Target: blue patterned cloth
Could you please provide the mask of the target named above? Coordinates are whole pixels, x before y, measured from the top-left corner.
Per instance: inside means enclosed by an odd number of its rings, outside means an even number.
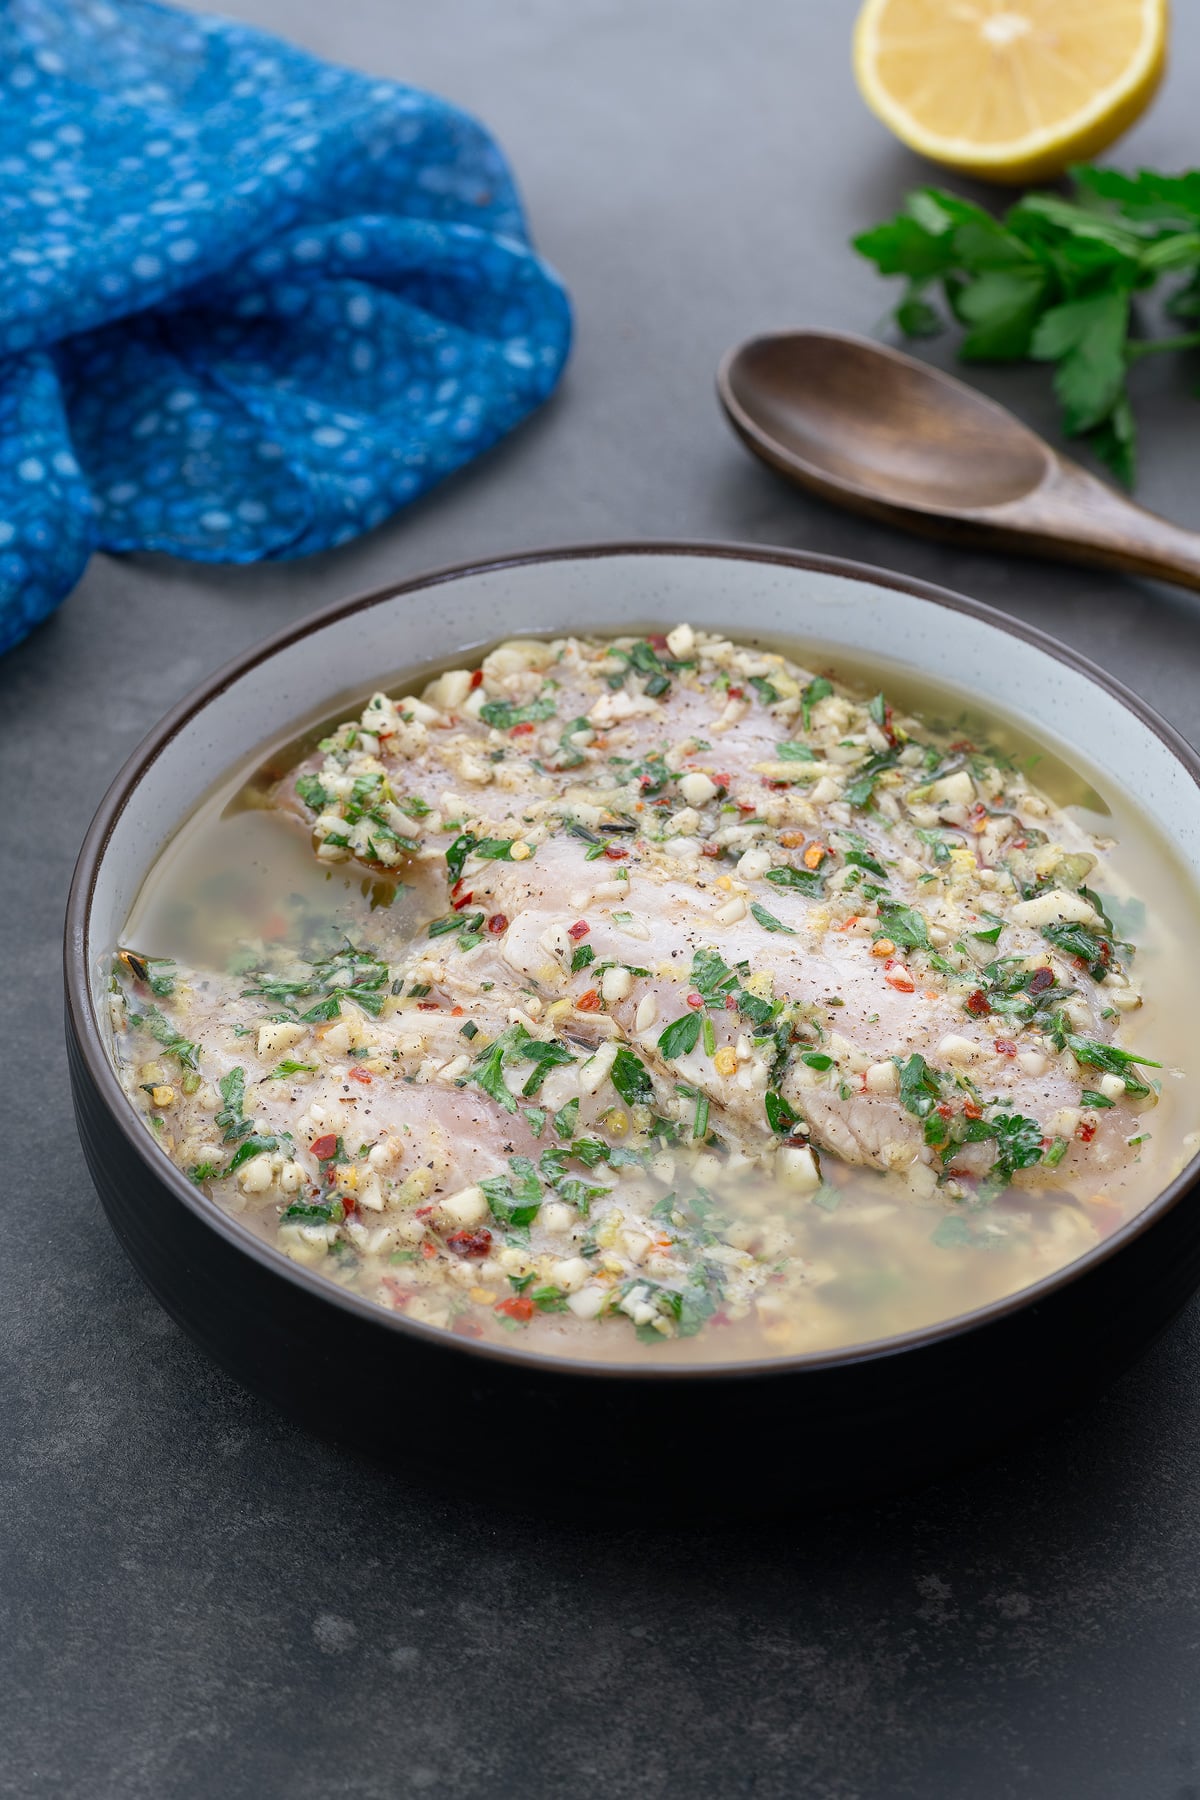
[[[372,527],[508,432],[551,393],[568,352],[571,313],[560,281],[532,251],[512,179],[500,151],[478,124],[433,95],[331,66],[253,29],[140,0],[0,0],[0,651],[23,638],[75,585],[92,550],[154,549],[214,563],[292,557],[334,546]]]

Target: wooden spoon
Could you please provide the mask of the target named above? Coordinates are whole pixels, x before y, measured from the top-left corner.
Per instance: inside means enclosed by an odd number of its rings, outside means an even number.
[[[752,338],[726,354],[718,370],[718,393],[729,420],[751,450],[787,477],[837,503],[919,533],[1134,572],[1200,590],[1200,534],[1186,531],[1135,504],[1053,448],[1014,416],[965,384],[893,349],[852,335],[800,329]]]

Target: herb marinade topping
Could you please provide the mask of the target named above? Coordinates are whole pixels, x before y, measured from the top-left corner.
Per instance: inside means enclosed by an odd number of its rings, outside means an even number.
[[[899,715],[883,693],[861,700],[824,674],[682,625],[663,637],[515,642],[399,701],[377,693],[274,793],[325,863],[354,862],[402,887],[399,904],[352,921],[349,936],[310,942],[300,921],[238,945],[229,968],[201,973],[124,953],[113,1006],[129,1085],[170,1154],[221,1201],[269,1215],[283,1247],[413,1316],[469,1333],[520,1330],[539,1317],[576,1332],[627,1327],[651,1343],[750,1321],[772,1346],[803,1344],[805,1310],[838,1269],[800,1250],[797,1209],[837,1210],[851,1170],[876,1170],[879,1195],[928,1210],[933,1248],[1038,1244],[1039,1218],[1000,1203],[1015,1193],[1065,1196],[1082,1249],[1097,1225],[1077,1203],[1137,1156],[1158,1066],[1114,1041],[1139,1000],[1124,909],[1104,888],[1104,848],[1050,802],[1012,760]]]

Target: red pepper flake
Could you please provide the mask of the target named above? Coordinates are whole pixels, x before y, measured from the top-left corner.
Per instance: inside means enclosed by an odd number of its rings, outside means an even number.
[[[732,784],[732,776],[727,772],[714,772],[712,779],[719,786],[728,789]]]
[[[470,688],[474,690],[482,685],[484,678],[482,669],[477,669],[472,672],[470,679]]]
[[[367,1071],[357,1066],[353,1066],[349,1071],[349,1077],[354,1080],[364,1085],[370,1085],[372,1081],[372,1075]]]
[[[604,857],[610,860],[620,860],[627,856],[628,852],[623,846],[609,844],[604,847],[603,853]]]
[[[1011,840],[1009,847],[1013,849],[1023,849],[1028,847],[1028,840],[1023,837]]]
[[[963,1104],[963,1109],[966,1116],[972,1120],[981,1118],[983,1115],[983,1109],[977,1102],[968,1097]]]
[[[514,1295],[497,1302],[494,1311],[522,1323],[528,1323],[535,1311],[533,1301],[522,1295]]]
[[[971,752],[975,749],[973,744],[970,740],[961,739],[951,743],[948,747],[950,751],[958,753],[964,753]]]
[[[509,922],[507,916],[502,913],[497,913],[490,916],[487,921],[487,931],[495,936],[503,933],[507,928]]]
[[[953,1109],[949,1104],[941,1103],[935,1109],[938,1115],[944,1119],[950,1119],[953,1115]]]
[[[318,1161],[326,1161],[336,1154],[337,1146],[337,1136],[333,1133],[326,1133],[317,1138],[311,1146],[312,1152]]]
[[[747,814],[751,814],[756,811],[756,806],[754,802],[746,801],[738,801],[736,804],[739,811]]]
[[[568,928],[568,935],[573,941],[577,942],[589,935],[590,927],[585,921],[579,920]]]
[[[344,1216],[348,1217],[357,1211],[358,1205],[356,1197],[350,1194],[342,1194],[341,1201]]]
[[[975,989],[968,995],[966,1002],[966,1010],[976,1016],[983,1016],[991,1013],[990,1003],[983,989]]]
[[[740,686],[730,686],[727,690],[727,696],[731,699],[739,699],[744,697],[744,689]]]
[[[532,734],[535,729],[534,723],[529,722],[522,722],[511,727],[510,734],[512,736]]]
[[[664,651],[669,648],[667,638],[664,634],[658,633],[651,634],[647,640],[656,651]]]
[[[424,1242],[421,1246],[421,1255],[427,1260],[434,1258],[437,1254],[437,1246],[429,1242]]]
[[[452,1329],[455,1334],[474,1339],[482,1338],[484,1334],[483,1327],[477,1322],[465,1314],[460,1314],[453,1322]]]
[[[701,846],[701,854],[710,858],[719,859],[723,853],[722,846],[715,844],[707,843]]]
[[[483,1259],[489,1254],[492,1244],[492,1233],[486,1228],[475,1231],[465,1230],[456,1230],[449,1235],[446,1240],[447,1247],[456,1255],[465,1259]]]
[[[416,1289],[405,1285],[396,1276],[386,1274],[381,1277],[381,1283],[390,1295],[394,1307],[401,1308],[415,1297]]]
[[[596,989],[590,988],[576,1001],[576,1009],[588,1012],[600,1011],[602,1003],[600,994]]]
[[[441,1003],[437,1001],[432,1001],[424,1000],[418,1002],[418,1010],[427,1011],[441,1010]]]
[[[1016,1044],[1009,1040],[1002,1038],[998,1038],[994,1040],[994,1047],[999,1054],[1006,1056],[1011,1056],[1016,1054]]]
[[[1082,1122],[1079,1128],[1078,1135],[1083,1142],[1088,1143],[1092,1141],[1096,1134],[1097,1127],[1096,1122],[1091,1120]]]
[[[425,1218],[432,1214],[436,1209],[436,1203],[431,1203],[415,1210],[414,1216],[420,1218]]]
[[[687,993],[686,1002],[689,1007],[693,1009],[699,1009],[703,1007],[704,1003],[703,998],[699,992],[694,990]]]
[[[735,995],[731,994],[727,994],[725,998],[725,1009],[731,1011],[737,1011],[737,1000]]]
[[[1034,971],[1028,983],[1028,992],[1033,993],[1043,992],[1054,985],[1054,975],[1052,969],[1043,966]]]
[[[474,897],[472,890],[460,895],[452,896],[451,903],[453,910],[458,911],[462,910],[473,902]]]

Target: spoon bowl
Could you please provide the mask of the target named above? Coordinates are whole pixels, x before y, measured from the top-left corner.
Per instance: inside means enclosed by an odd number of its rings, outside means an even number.
[[[1200,538],[1139,507],[1053,448],[1006,410],[957,379],[895,350],[849,334],[796,330],[751,338],[725,355],[718,372],[718,396],[734,429],[753,452],[786,477],[832,501],[913,531],[1147,574],[1200,590]]]

